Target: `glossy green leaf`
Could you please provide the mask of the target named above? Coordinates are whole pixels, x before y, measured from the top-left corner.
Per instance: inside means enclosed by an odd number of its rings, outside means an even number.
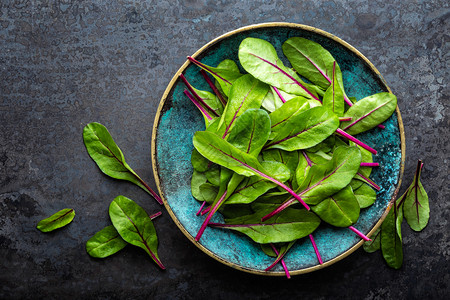
[[[370,206],[375,202],[376,198],[376,191],[372,188],[366,184],[362,184],[358,189],[354,190],[354,194],[359,204],[360,208],[366,208]]]
[[[139,186],[151,195],[162,205],[162,200],[131,168],[125,161],[123,153],[114,141],[105,126],[96,122],[87,124],[84,128],[83,135],[84,143],[88,152],[91,157],[97,164],[102,172],[107,175],[116,179],[127,180]]]
[[[262,213],[258,213],[248,216],[241,217],[233,219],[227,219],[225,224],[209,224],[213,227],[235,230],[247,235],[253,240],[258,243],[270,243],[289,242],[306,236],[313,232],[320,224],[320,219],[313,213],[306,211],[307,210],[286,209],[284,212],[264,222],[261,222]]]
[[[236,119],[247,110],[252,108],[259,109],[263,100],[269,89],[269,87],[252,76],[248,74],[241,77],[235,81],[230,90],[230,93],[227,105],[218,125],[218,133],[225,136],[228,134],[235,124]]]
[[[208,181],[209,182],[213,185],[218,186],[220,185],[220,166],[214,164],[208,168],[206,172],[204,172],[205,175]]]
[[[285,165],[289,170],[291,174],[290,178],[293,178],[294,175],[296,170],[299,163],[299,157],[301,154],[300,155],[298,151],[292,151],[290,152],[279,149],[269,149],[271,150],[266,150],[261,153],[261,157],[263,161],[273,161],[281,163]]]
[[[383,92],[369,96],[360,100],[347,110],[343,117],[352,117],[352,121],[342,122],[340,128],[347,132],[348,134],[353,135],[369,130],[388,119],[392,114],[394,112],[397,105],[397,97],[391,93]]]
[[[204,183],[199,187],[199,191],[200,197],[198,200],[203,201],[205,201],[210,204],[213,203],[213,202],[217,196],[219,188],[218,186],[213,185],[209,183]]]
[[[428,223],[430,210],[429,205],[428,195],[424,189],[420,180],[422,165],[421,161],[419,161],[416,172],[413,182],[405,193],[400,199],[403,204],[403,212],[406,220],[410,227],[415,231],[421,231],[426,227]]]
[[[122,238],[113,225],[111,225],[104,228],[98,232],[86,242],[86,250],[88,254],[92,257],[99,258],[104,258],[112,255],[124,248],[128,244]]]
[[[270,114],[271,128],[270,139],[273,139],[276,135],[279,129],[282,128],[285,123],[292,117],[300,113],[309,109],[310,107],[309,102],[302,97],[295,97],[285,103],[279,108],[274,111]]]
[[[360,209],[358,202],[350,186],[347,186],[335,194],[325,199],[315,206],[311,208],[322,220],[334,226],[339,227],[347,227],[353,225],[357,221],[359,217]]]
[[[380,249],[381,245],[381,227],[379,227],[374,233],[371,237],[371,241],[366,241],[363,245],[364,250],[369,253],[372,253]]]
[[[204,172],[208,169],[209,161],[205,158],[194,148],[191,155],[191,163],[194,169],[195,170],[199,172]]]
[[[403,216],[401,214],[401,210],[397,210],[395,202],[390,211],[383,222],[381,226],[381,248],[383,256],[388,265],[393,268],[398,269],[401,267],[403,260],[403,256],[401,234],[401,221],[403,220]]]
[[[200,201],[204,201],[203,198],[202,194],[200,192],[200,186],[206,183],[207,183],[207,179],[204,173],[199,172],[195,170],[194,169],[191,180],[191,192],[194,198]]]
[[[244,69],[258,79],[272,86],[274,86],[288,93],[302,96],[308,98],[312,98],[314,93],[314,89],[311,89],[310,85],[302,81],[298,75],[292,70],[284,66],[282,62],[279,58],[274,47],[267,41],[260,39],[250,37],[243,40],[239,47],[239,60]]]
[[[37,225],[37,229],[41,231],[42,232],[49,232],[54,230],[65,226],[70,223],[73,219],[75,215],[75,213],[74,209],[70,208],[66,208],[57,212],[51,216],[47,218],[40,221]]]
[[[143,209],[132,200],[123,196],[117,196],[111,203],[109,209],[109,214],[112,222],[115,228],[123,239],[130,244],[137,246],[145,250],[161,269],[165,269],[158,256],[157,250],[158,246],[158,241],[155,228],[153,223],[144,209]]]
[[[268,149],[275,148],[291,151],[309,148],[318,144],[334,133],[339,126],[339,121],[336,115],[324,107],[314,107],[290,118],[278,131],[275,137],[264,147]]]
[[[261,106],[269,112],[272,112],[279,108],[283,105],[283,103],[280,98],[276,97],[274,91],[273,93],[272,88],[265,96],[263,99]]]
[[[235,124],[228,137],[227,141],[237,148],[253,156],[257,156],[268,139],[269,138],[271,122],[268,114],[266,111],[259,109],[249,109],[236,119]]]
[[[323,106],[333,111],[336,115],[340,117],[344,115],[345,104],[344,97],[344,92],[337,80],[334,67],[333,69],[331,84],[326,91],[324,95],[322,100]]]

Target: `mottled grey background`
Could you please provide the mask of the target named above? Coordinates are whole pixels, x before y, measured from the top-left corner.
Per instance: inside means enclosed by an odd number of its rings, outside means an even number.
[[[449,29],[450,11],[448,1],[183,1],[46,1],[2,0],[0,6],[0,298],[87,298],[104,299],[125,298],[142,299],[290,299],[306,298],[375,299],[444,299],[450,296],[449,190],[448,186],[449,174]],[[155,221],[160,240],[159,254],[168,269],[161,272],[142,250],[130,246],[106,260],[91,259],[85,252],[85,241],[109,222],[107,210],[112,199],[120,193],[132,198],[150,213],[162,209],[143,191],[129,183],[116,181],[103,175],[87,154],[82,141],[82,129],[89,122],[96,121],[106,125],[125,154],[128,163],[155,188],[151,167],[150,141],[153,122],[159,101],[170,79],[186,58],[211,39],[241,26],[269,21],[282,21],[306,24],[328,31],[353,45],[374,63],[398,98],[406,133],[406,166],[402,193],[412,180],[417,158],[424,159],[423,183],[430,197],[431,217],[428,227],[422,233],[414,233],[404,225],[404,266],[399,270],[388,269],[379,253],[369,254],[359,250],[344,260],[323,270],[290,279],[262,277],[241,272],[220,264],[203,253],[184,237],[166,213]],[[64,207],[74,207],[77,214],[73,223],[66,228],[45,235],[34,228],[39,220]]]

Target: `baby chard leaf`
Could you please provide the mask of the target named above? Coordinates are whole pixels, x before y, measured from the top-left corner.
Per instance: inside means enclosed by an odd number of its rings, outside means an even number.
[[[383,92],[381,93],[375,94],[362,99],[357,102],[347,110],[343,117],[351,117],[352,121],[341,122],[340,128],[350,135],[354,135],[369,130],[388,119],[392,114],[394,112],[397,105],[397,97],[391,93]]]
[[[98,232],[86,242],[86,250],[91,257],[100,258],[104,258],[112,255],[124,248],[128,244],[122,238],[113,225],[111,225],[104,228]]]
[[[354,194],[359,204],[360,208],[366,208],[370,206],[375,202],[376,198],[376,191],[366,184],[362,184],[358,189],[354,190]]]
[[[334,133],[339,126],[339,119],[334,113],[323,107],[314,107],[290,118],[278,131],[272,141],[265,145],[265,149],[277,148],[289,151],[304,149],[315,146],[324,140],[333,133]]]
[[[357,221],[359,217],[360,209],[358,202],[350,186],[347,186],[335,194],[326,199],[322,201],[311,209],[324,221],[334,226],[339,227],[347,227],[353,225]]]
[[[37,229],[41,231],[42,232],[49,232],[54,230],[65,226],[70,223],[73,219],[75,215],[75,213],[74,209],[68,208],[61,210],[49,217],[40,221],[37,225]]]
[[[310,85],[302,81],[298,75],[292,70],[286,67],[279,58],[274,47],[267,41],[260,39],[250,37],[245,39],[244,39],[240,45],[238,54],[240,63],[247,72],[251,74],[256,78],[272,86],[274,86],[288,93],[318,100],[318,99]]]
[[[383,222],[381,226],[381,248],[383,256],[385,260],[389,266],[395,269],[399,269],[401,267],[403,260],[402,242],[401,231],[401,225],[403,218],[401,209],[397,209],[397,207],[394,202],[394,204]]]
[[[165,269],[158,256],[157,250],[158,246],[158,241],[155,228],[153,223],[144,209],[143,209],[132,200],[123,196],[117,196],[111,203],[109,209],[109,215],[114,226],[120,235],[126,242],[144,249],[157,264],[161,269]]]
[[[381,227],[379,227],[374,233],[371,237],[371,239],[370,241],[366,241],[363,245],[364,250],[369,253],[372,253],[380,249],[381,245],[380,240],[381,242]]]
[[[137,185],[153,196],[161,205],[163,203],[161,199],[156,192],[155,192],[137,175],[125,161],[123,153],[114,141],[107,129],[101,124],[93,122],[88,124],[84,127],[83,134],[84,143],[88,152],[91,157],[97,164],[102,172],[111,177],[129,181]]]
[[[281,214],[264,222],[261,222],[262,213],[256,213],[252,215],[226,220],[226,224],[210,223],[209,226],[220,228],[235,230],[245,234],[258,243],[266,244],[267,243],[271,243],[290,242],[308,235],[314,231],[320,225],[320,219],[313,213],[306,211],[307,210],[288,209]]]
[[[331,84],[325,93],[324,97],[323,98],[323,106],[326,107],[332,111],[338,116],[340,117],[344,115],[344,93],[336,79],[335,72],[335,67],[336,63],[334,61],[333,67],[332,82]]]
[[[400,206],[403,202],[403,212],[406,220],[410,227],[415,231],[420,231],[425,228],[428,223],[430,210],[428,196],[422,185],[420,179],[423,163],[419,160],[414,179],[412,184],[401,198]]]
[[[302,97],[296,97],[289,100],[285,103],[279,108],[274,111],[270,114],[271,125],[271,129],[270,138],[273,139],[276,135],[278,130],[282,128],[285,123],[293,116],[297,115],[302,112],[308,110],[310,107],[309,103]]]

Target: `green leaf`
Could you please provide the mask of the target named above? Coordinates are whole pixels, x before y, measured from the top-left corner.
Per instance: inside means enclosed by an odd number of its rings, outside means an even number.
[[[334,226],[339,227],[347,227],[353,225],[357,221],[359,217],[360,209],[358,202],[350,186],[347,186],[335,194],[326,199],[322,201],[311,209],[324,221]]]
[[[266,149],[276,148],[291,151],[309,148],[318,144],[334,133],[339,126],[339,121],[336,115],[324,107],[314,107],[290,118],[278,131],[272,141],[265,145]]]
[[[279,149],[269,149],[271,150],[266,150],[261,153],[262,160],[266,162],[271,161],[273,161],[278,162],[283,164],[288,168],[291,175],[288,179],[292,179],[294,177],[297,167],[299,163],[299,155],[302,155],[297,151],[292,151],[290,152]]]
[[[264,222],[261,222],[262,213],[258,213],[248,216],[241,217],[233,219],[227,219],[225,224],[219,224],[213,223],[209,226],[235,230],[247,235],[256,242],[264,244],[269,243],[289,242],[306,236],[313,232],[320,224],[320,220],[315,214],[302,209],[303,210],[291,209],[287,209],[275,217],[274,217]]]
[[[86,250],[88,254],[92,257],[99,258],[104,258],[112,255],[124,248],[128,244],[122,238],[112,224],[104,228],[98,232],[86,242]]]
[[[283,127],[284,124],[292,117],[300,113],[309,109],[310,107],[309,102],[302,97],[295,97],[285,103],[279,108],[274,111],[270,114],[271,128],[270,139],[273,139],[276,135],[278,130]]]
[[[310,98],[318,97],[312,95],[316,94],[309,84],[303,82],[297,74],[292,70],[284,66],[282,62],[279,58],[274,47],[267,41],[260,39],[250,37],[243,40],[240,45],[238,54],[240,63],[247,72],[251,74],[256,78],[272,86],[274,86],[288,93]]]
[[[236,119],[235,124],[228,137],[227,141],[237,148],[253,156],[257,156],[268,139],[269,138],[271,122],[268,114],[266,111],[259,109],[249,109]]]
[[[222,104],[216,95],[208,91],[204,91],[196,89],[197,88],[192,87],[199,97],[219,116],[223,115],[222,114],[224,109]],[[213,120],[209,120],[206,116],[202,114],[204,118],[206,127],[208,127],[210,123],[211,123],[217,118],[218,118],[215,114],[209,113]]]
[[[374,233],[371,237],[371,241],[367,241],[363,244],[363,248],[366,252],[371,253],[372,253],[380,249],[381,245],[381,225]]]
[[[200,199],[197,199],[201,201],[205,201],[210,204],[211,204],[217,196],[219,188],[219,187],[208,183],[204,183],[199,187]]]
[[[424,189],[420,180],[421,172],[423,164],[419,161],[414,179],[412,184],[401,198],[402,204],[404,201],[403,208],[403,212],[406,220],[410,227],[415,231],[421,231],[426,227],[428,223],[430,210],[429,205],[428,195]]]
[[[261,104],[263,108],[267,110],[268,112],[272,112],[279,108],[283,105],[283,103],[280,98],[278,98],[273,90],[271,89],[265,96],[263,99],[262,104]]]
[[[333,68],[332,78],[332,82],[326,91],[323,98],[323,106],[333,111],[336,115],[340,117],[344,115],[345,102],[344,99],[344,92],[337,80],[335,72],[335,68]]]
[[[66,208],[66,209],[61,210],[49,217],[40,221],[37,225],[37,229],[41,231],[42,232],[49,232],[54,230],[65,226],[70,223],[73,219],[75,215],[75,213],[74,209],[70,208]]]
[[[352,121],[341,122],[340,128],[347,132],[348,134],[353,135],[369,130],[388,119],[392,114],[394,112],[397,105],[397,97],[391,93],[383,92],[369,96],[360,100],[347,110],[343,117],[352,117]]]
[[[401,234],[401,221],[403,220],[403,216],[401,214],[401,210],[397,210],[395,203],[394,203],[384,221],[381,226],[381,248],[383,256],[385,260],[389,266],[395,269],[399,269],[401,267],[403,260],[403,256]]]
[[[199,172],[204,172],[208,169],[209,161],[205,158],[194,148],[191,155],[191,163],[194,169],[195,170]]]
[[[218,125],[218,134],[226,136],[235,124],[236,118],[243,114],[247,110],[252,108],[259,109],[263,100],[269,89],[269,87],[252,76],[248,74],[237,79],[231,87],[228,102]]]
[[[370,206],[375,202],[376,198],[376,191],[366,184],[364,184],[355,190],[354,189],[354,194],[359,204],[360,208],[366,208]]]
[[[361,157],[360,150],[356,147],[341,146],[336,148],[333,154],[332,160],[322,165],[313,165],[310,169],[307,176],[298,190],[302,192],[298,193],[307,204],[317,204],[324,199],[336,193],[349,184],[359,168]]]
[[[114,226],[120,235],[126,242],[144,249],[157,264],[161,269],[165,269],[158,256],[157,250],[158,246],[158,241],[155,228],[153,223],[144,209],[143,209],[132,200],[123,196],[117,196],[111,203],[109,209],[109,215]]]
[[[219,166],[214,164],[208,168],[206,172],[204,172],[205,175],[208,181],[209,182],[213,185],[215,186],[219,186],[220,184],[220,168]]]
[[[116,179],[127,180],[139,186],[151,195],[162,205],[162,200],[131,168],[125,161],[123,153],[114,141],[104,125],[97,123],[89,123],[84,127],[83,134],[84,143],[88,152],[91,157],[97,164],[102,172],[107,175]]]

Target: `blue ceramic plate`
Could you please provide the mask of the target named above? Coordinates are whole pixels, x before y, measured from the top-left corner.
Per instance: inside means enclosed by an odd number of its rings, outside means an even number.
[[[210,256],[234,268],[257,274],[268,275],[285,275],[280,264],[268,273],[263,270],[274,261],[262,252],[259,246],[248,238],[233,231],[207,228],[199,244],[194,238],[204,218],[195,215],[201,204],[191,196],[190,184],[192,169],[190,158],[193,147],[192,138],[195,131],[204,130],[204,120],[200,113],[183,93],[185,87],[179,79],[179,73],[184,73],[190,83],[199,89],[210,90],[196,66],[186,62],[175,75],[163,95],[155,120],[152,139],[153,167],[156,181],[165,205],[170,215],[181,230],[193,243]],[[238,63],[238,48],[242,40],[248,37],[262,38],[273,44],[286,65],[290,65],[282,53],[281,48],[282,43],[291,37],[299,36],[318,42],[330,52],[338,62],[343,74],[345,88],[348,95],[361,99],[374,93],[390,91],[383,78],[372,64],[360,53],[347,43],[328,33],[308,26],[286,23],[265,23],[241,28],[226,34],[210,42],[192,56],[209,66],[215,66],[225,59],[231,59]],[[403,172],[404,152],[404,135],[399,108],[384,124],[387,127],[383,130],[376,128],[357,137],[379,151],[373,160],[382,166],[372,171],[371,178],[382,188],[377,194],[377,203],[366,209],[362,209],[359,221],[353,226],[370,236],[381,223],[390,208],[390,200],[396,197]],[[325,264],[319,265],[311,243],[307,238],[298,241],[285,257],[285,262],[292,274],[305,273],[325,267],[345,257],[362,245],[362,240],[348,229],[341,229],[321,224],[314,236]],[[218,214],[211,221],[218,222],[223,221],[222,215]]]

